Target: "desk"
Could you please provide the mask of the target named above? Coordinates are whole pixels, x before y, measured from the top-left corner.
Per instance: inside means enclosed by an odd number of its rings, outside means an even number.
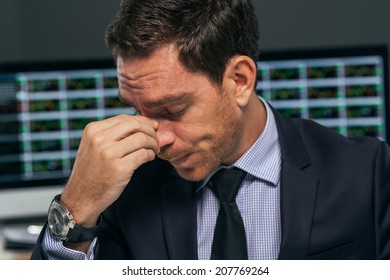
[[[31,224],[12,224],[12,225],[0,223],[0,260],[23,260],[30,259],[32,251],[32,247],[35,241],[38,236],[38,232],[31,234],[26,231]],[[13,242],[13,246],[8,246],[11,244],[6,241],[10,240],[11,238]]]

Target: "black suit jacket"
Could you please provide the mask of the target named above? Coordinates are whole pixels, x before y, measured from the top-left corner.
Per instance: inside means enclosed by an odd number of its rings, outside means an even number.
[[[286,119],[274,110],[282,152],[281,187],[281,209],[282,239],[280,248],[279,259],[390,259],[390,151],[386,143],[367,137],[348,139],[311,121],[296,119]],[[196,206],[193,184],[178,177],[170,163],[157,159],[138,168],[124,192],[118,200],[103,213],[104,228],[99,237],[96,255],[96,259],[197,259],[196,218]],[[32,259],[45,259],[46,256],[41,247],[41,235],[32,255]]]

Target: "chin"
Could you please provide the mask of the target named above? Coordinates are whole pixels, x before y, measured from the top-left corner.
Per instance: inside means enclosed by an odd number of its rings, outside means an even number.
[[[203,153],[192,153],[182,159],[182,160],[170,162],[176,170],[180,177],[188,181],[192,181],[196,182],[204,180],[210,173],[218,167],[219,162],[216,161],[215,158],[208,156],[207,157],[203,156]]]
[[[177,168],[175,167],[176,170],[179,175],[179,176],[188,181],[192,181],[196,182],[204,180],[212,171],[213,169],[210,170],[205,168]]]

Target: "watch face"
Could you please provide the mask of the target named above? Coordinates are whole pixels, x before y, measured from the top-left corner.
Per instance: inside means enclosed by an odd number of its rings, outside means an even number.
[[[48,224],[53,234],[58,236],[62,238],[65,238],[68,232],[69,228],[69,219],[67,218],[66,211],[65,213],[61,206],[54,202],[52,205],[48,215]]]

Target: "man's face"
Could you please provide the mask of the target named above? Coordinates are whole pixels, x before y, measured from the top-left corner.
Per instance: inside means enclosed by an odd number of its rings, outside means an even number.
[[[242,120],[240,108],[236,103],[234,90],[229,79],[224,79],[222,90],[212,84],[204,74],[189,71],[179,62],[177,49],[172,44],[159,48],[146,58],[136,58],[126,59],[119,56],[117,63],[120,97],[126,103],[136,108],[141,115],[158,121],[159,125],[156,131],[159,141],[160,151],[157,156],[169,161],[176,169],[181,177],[193,181],[198,181],[203,179],[211,172],[222,164],[231,164],[238,159],[239,140],[242,135]]]

